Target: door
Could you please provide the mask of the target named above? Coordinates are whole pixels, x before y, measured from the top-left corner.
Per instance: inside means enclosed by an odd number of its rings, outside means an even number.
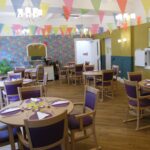
[[[97,70],[101,69],[100,58],[100,51],[99,40],[85,39],[75,39],[75,62],[78,64],[82,64],[83,62],[83,64],[87,61],[94,65],[96,70]]]
[[[111,38],[106,38],[105,41],[105,57],[106,55],[105,59],[106,69],[111,69],[111,58],[112,54],[111,45]]]

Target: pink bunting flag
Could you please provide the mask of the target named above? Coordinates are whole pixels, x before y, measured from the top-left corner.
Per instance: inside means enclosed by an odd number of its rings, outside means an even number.
[[[141,16],[137,16],[136,20],[137,18],[137,25],[140,25],[141,23]]]
[[[39,27],[37,27],[36,34],[39,35],[41,34],[42,29]]]
[[[99,11],[99,17],[101,25],[104,17],[104,13],[105,15],[104,11]]]
[[[64,0],[65,7],[66,5],[68,8],[72,8],[73,2],[73,0]]]
[[[124,13],[126,8],[127,2],[127,0],[117,0],[118,4],[122,14]]]
[[[97,34],[99,29],[99,24],[92,24],[92,33]]]
[[[122,28],[125,30],[127,30],[128,26],[128,24],[129,23],[125,22],[122,24]]]
[[[18,35],[20,34],[23,28],[23,26],[19,24],[13,24],[12,28],[15,34]]]
[[[63,6],[64,16],[67,21],[68,21],[69,18],[71,13],[71,8],[70,8],[67,6]]]

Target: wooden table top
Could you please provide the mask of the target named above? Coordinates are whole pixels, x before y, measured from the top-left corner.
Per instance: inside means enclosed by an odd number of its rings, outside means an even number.
[[[19,113],[13,114],[8,116],[3,114],[3,116],[1,113],[0,117],[0,121],[7,124],[11,125],[20,126],[24,126],[24,119],[29,119],[29,117],[33,115],[35,113],[35,109],[34,111],[31,109],[27,109],[28,102],[27,104],[25,99],[24,101],[20,101],[12,103],[2,109],[11,108],[16,106],[20,108],[21,108],[22,111],[17,112]],[[65,106],[52,106],[51,103],[55,101],[56,101],[60,100],[58,101],[66,100],[66,99],[55,97],[43,97],[41,98],[44,106],[43,108],[40,108],[40,112],[44,112],[52,114],[53,116],[57,115],[61,113],[65,110],[67,110],[68,114],[72,111],[74,106],[72,102],[68,100],[70,102]]]
[[[83,72],[83,75],[88,76],[95,76],[102,75],[102,71],[101,70],[99,71],[89,71]]]
[[[23,85],[27,85],[31,83],[35,82],[35,80],[31,79],[23,79]],[[1,81],[0,82],[0,89],[3,89],[4,87],[4,82],[7,80],[3,80]]]
[[[147,79],[143,80],[138,83],[140,87],[142,87],[146,89],[150,90],[150,79]]]

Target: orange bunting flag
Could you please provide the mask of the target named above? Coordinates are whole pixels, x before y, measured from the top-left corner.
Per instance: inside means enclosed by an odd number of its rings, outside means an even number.
[[[99,11],[99,17],[101,25],[104,17],[104,13],[105,15],[104,11]]]
[[[52,30],[52,26],[50,25],[45,25],[45,27],[44,27],[47,33],[50,34],[51,30]]]
[[[126,8],[127,2],[127,0],[117,0],[118,4],[122,14],[124,13]]]
[[[67,7],[68,6],[63,6],[64,14],[65,19],[68,21],[69,18],[71,13],[71,8]]]
[[[68,35],[72,35],[71,34],[73,28],[72,27],[68,27],[66,32]]]
[[[137,16],[136,20],[137,18],[137,25],[140,25],[141,23],[141,16]]]
[[[127,30],[128,26],[128,24],[129,23],[125,22],[122,24],[122,28],[125,30]]]

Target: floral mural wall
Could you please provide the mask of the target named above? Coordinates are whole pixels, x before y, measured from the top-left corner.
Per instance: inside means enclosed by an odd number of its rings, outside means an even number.
[[[58,61],[62,64],[65,64],[70,61],[74,61],[75,57],[74,48],[74,38],[76,37],[67,36],[55,35],[51,35],[47,37],[41,36],[6,36],[0,37],[0,60],[5,59],[9,59],[7,60],[11,61],[13,66],[18,66],[23,65],[28,66],[29,64],[29,62],[27,58],[26,46],[31,43],[44,43],[47,45],[47,49],[48,57],[49,57],[53,60],[51,61]]]

